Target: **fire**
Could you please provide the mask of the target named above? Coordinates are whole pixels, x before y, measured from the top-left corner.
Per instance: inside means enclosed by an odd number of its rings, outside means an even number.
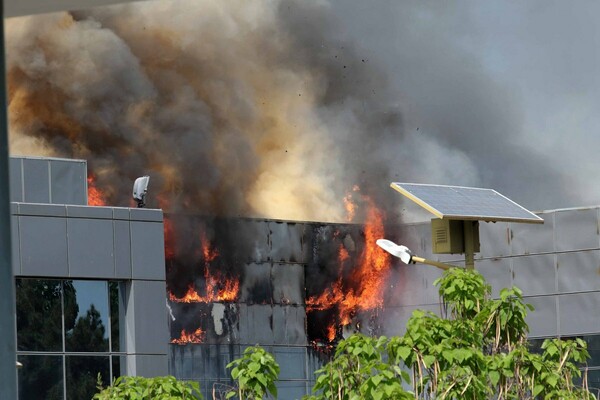
[[[175,239],[176,241],[173,223],[171,220],[166,217],[164,219],[164,236],[165,254],[165,258],[168,260],[173,259],[175,255]]]
[[[189,285],[186,294],[182,297],[176,297],[173,293],[169,293],[169,298],[171,302],[187,303],[233,302],[238,298],[240,284],[239,279],[233,278],[228,279],[217,272],[212,273],[210,263],[219,257],[219,253],[217,249],[212,248],[210,242],[207,238],[204,232],[200,236],[201,246],[204,263],[204,269],[203,273],[205,285],[205,295],[201,296],[197,291],[193,283]]]
[[[182,345],[190,343],[203,343],[205,336],[205,332],[200,328],[192,333],[187,333],[185,329],[182,329],[180,337],[171,340],[171,343]]]
[[[90,174],[87,179],[88,191],[88,206],[106,206],[106,201],[103,194],[100,189],[95,185],[95,176]]]
[[[385,291],[391,264],[391,256],[376,245],[376,240],[384,236],[384,213],[377,208],[374,202],[370,197],[363,195],[362,199],[367,208],[366,214],[367,220],[364,228],[365,244],[364,248],[357,258],[357,265],[354,265],[349,277],[343,278],[342,273],[347,268],[350,257],[347,249],[341,244],[338,253],[338,260],[340,267],[340,274],[337,280],[320,295],[309,298],[306,302],[307,312],[327,310],[337,308],[337,322],[344,326],[350,324],[357,311],[366,311],[378,309],[383,307],[383,295]],[[334,324],[328,326],[326,336],[331,343],[335,338],[336,328]]]

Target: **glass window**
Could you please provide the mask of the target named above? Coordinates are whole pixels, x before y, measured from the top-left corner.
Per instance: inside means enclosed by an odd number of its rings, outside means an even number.
[[[67,400],[91,399],[97,391],[97,384],[99,373],[104,387],[110,383],[109,356],[90,356],[70,355],[66,357],[66,384]]]
[[[16,279],[17,322],[17,349],[23,351],[62,351],[62,319],[61,296],[61,280]]]
[[[27,400],[32,399],[39,399],[56,400],[63,399],[63,367],[62,356],[58,355],[19,355],[18,359],[24,366],[18,370],[18,383],[19,399]]]
[[[110,317],[111,349],[114,353],[120,351],[121,346],[120,341],[121,340],[120,333],[120,325],[124,321],[119,317],[124,314],[124,302],[120,293],[124,293],[120,289],[121,283],[112,280],[109,284]]]
[[[66,352],[109,352],[108,330],[109,326],[108,319],[109,315],[108,308],[108,292],[107,281],[64,281],[65,312]]]

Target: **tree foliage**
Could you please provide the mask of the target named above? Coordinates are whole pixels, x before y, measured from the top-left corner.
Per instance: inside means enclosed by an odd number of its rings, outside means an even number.
[[[585,376],[581,387],[573,385],[574,378],[581,378],[581,369],[589,357],[584,340],[545,339],[539,354],[530,351],[527,341],[528,327],[525,316],[534,308],[524,303],[521,291],[516,287],[502,290],[498,299],[490,299],[490,287],[477,271],[452,268],[436,281],[443,304],[444,319],[430,312],[415,310],[408,322],[406,333],[402,336],[376,339],[358,335],[352,336],[339,344],[333,359],[317,372],[317,380],[313,389],[314,395],[304,398],[308,400],[396,399],[563,399],[595,399],[587,389]]]
[[[237,389],[230,390],[225,397],[228,399],[237,395],[240,400],[257,400],[262,398],[269,393],[277,398],[277,389],[274,382],[278,379],[280,368],[272,355],[259,346],[254,346],[246,349],[242,357],[233,361],[227,365],[227,369],[231,368],[231,376],[237,383]]]
[[[123,376],[116,379],[111,386],[103,389],[100,376],[98,385],[99,393],[94,395],[93,400],[109,400],[113,399],[124,400],[189,400],[202,399],[198,383],[180,381],[172,376],[156,377],[152,378]]]

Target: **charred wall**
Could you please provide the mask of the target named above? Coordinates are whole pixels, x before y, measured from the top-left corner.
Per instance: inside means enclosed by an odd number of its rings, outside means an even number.
[[[335,298],[333,286],[356,297],[361,293],[360,276],[355,276],[367,250],[373,245],[368,239],[368,229],[365,225],[309,223],[249,219],[207,218],[193,216],[169,215],[166,226],[173,225],[173,232],[166,234],[167,250],[167,282],[170,312],[171,347],[170,352],[170,372],[179,378],[199,380],[206,396],[212,396],[211,390],[223,390],[231,383],[225,365],[240,355],[247,346],[259,344],[274,354],[281,367],[279,387],[280,398],[299,398],[310,391],[315,370],[320,366],[338,340],[351,332],[381,333],[383,307],[350,310],[339,304],[343,299]],[[380,293],[383,302],[388,302],[397,287],[388,282]],[[327,301],[318,301],[319,296],[325,296]],[[390,263],[385,274],[394,269]],[[178,232],[187,232],[183,238]],[[185,225],[185,229],[176,228]]]

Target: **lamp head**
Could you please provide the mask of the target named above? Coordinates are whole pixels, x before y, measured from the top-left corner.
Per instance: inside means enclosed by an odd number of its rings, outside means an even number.
[[[378,239],[376,242],[377,245],[389,253],[398,258],[400,258],[403,263],[407,264],[411,263],[412,255],[411,251],[407,247],[402,245],[398,245],[390,240],[384,239]]]

